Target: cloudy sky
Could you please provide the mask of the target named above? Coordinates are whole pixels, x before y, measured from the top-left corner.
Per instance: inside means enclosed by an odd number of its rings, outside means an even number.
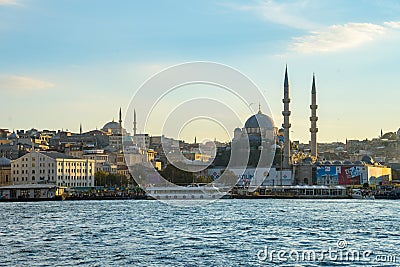
[[[288,64],[291,93],[291,107],[292,139],[307,142],[309,138],[310,95],[312,75],[315,71],[318,93],[319,141],[343,141],[347,139],[361,139],[377,137],[382,127],[384,132],[397,130],[400,126],[399,83],[400,5],[399,1],[347,0],[322,1],[314,0],[290,1],[161,1],[35,0],[0,0],[0,128],[19,129],[37,128],[78,130],[81,122],[85,130],[100,128],[109,120],[117,119],[119,106],[126,110],[134,93],[147,78],[169,66],[189,61],[210,61],[223,63],[238,69],[257,84],[269,103],[276,125],[281,125],[282,95],[284,68]],[[187,139],[203,133],[195,127],[181,136]],[[216,138],[224,139],[224,135],[214,134]],[[138,109],[138,118],[143,118]]]

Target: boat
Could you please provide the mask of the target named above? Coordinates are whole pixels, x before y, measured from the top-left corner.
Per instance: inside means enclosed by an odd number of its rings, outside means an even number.
[[[373,200],[375,199],[374,195],[372,195],[370,191],[367,191],[359,189],[353,189],[351,192],[351,197],[354,199],[358,199]]]
[[[184,186],[171,185],[169,186],[150,186],[145,188],[148,198],[152,199],[167,200],[190,200],[209,199],[230,198],[230,194],[226,192],[223,192],[217,187],[212,184],[190,184],[192,185]]]

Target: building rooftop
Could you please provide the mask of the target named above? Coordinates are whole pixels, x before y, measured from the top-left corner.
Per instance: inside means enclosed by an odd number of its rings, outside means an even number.
[[[65,159],[78,159],[78,158],[68,155],[66,155],[66,154],[54,151],[41,151],[40,153],[44,155],[48,156],[54,159],[60,158]]]

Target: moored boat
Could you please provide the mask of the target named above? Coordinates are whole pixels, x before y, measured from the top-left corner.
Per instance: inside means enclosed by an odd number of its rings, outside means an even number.
[[[190,184],[192,185],[184,186],[171,185],[169,186],[150,186],[145,188],[148,197],[152,199],[169,200],[185,200],[206,199],[210,199],[229,198],[229,193],[223,192],[217,187],[212,184],[207,184],[203,185],[199,184]]]

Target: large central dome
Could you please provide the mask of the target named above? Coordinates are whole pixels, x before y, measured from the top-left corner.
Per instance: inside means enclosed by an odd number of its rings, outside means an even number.
[[[106,123],[102,129],[107,131],[109,129],[114,130],[119,129],[120,126],[118,122],[112,121],[107,123]]]
[[[260,128],[267,129],[269,130],[274,129],[274,125],[273,121],[270,117],[266,115],[261,113],[256,113],[258,114],[253,115],[247,120],[245,124],[245,128],[249,129],[250,128]]]

